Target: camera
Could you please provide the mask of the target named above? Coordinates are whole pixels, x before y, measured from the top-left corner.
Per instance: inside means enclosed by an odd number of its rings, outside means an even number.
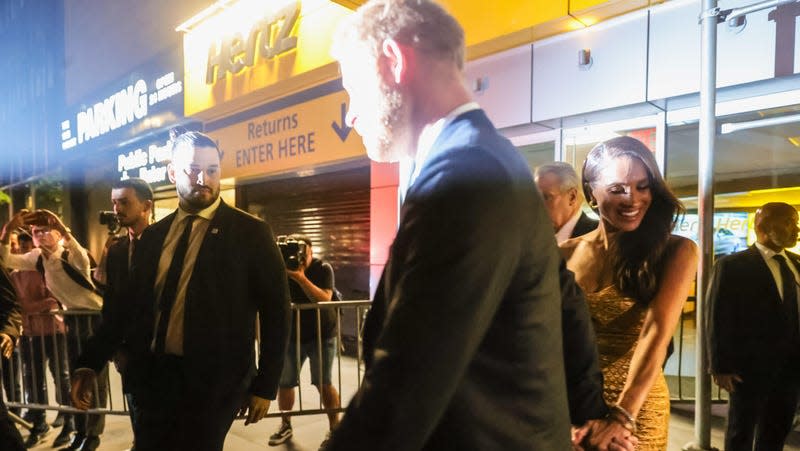
[[[305,264],[307,252],[307,244],[303,241],[297,240],[291,237],[283,236],[277,236],[277,242],[285,263],[287,270],[296,271],[304,264]]]
[[[99,211],[99,223],[102,225],[106,225],[110,234],[116,234],[120,230],[121,226],[118,218],[116,214],[112,211]]]

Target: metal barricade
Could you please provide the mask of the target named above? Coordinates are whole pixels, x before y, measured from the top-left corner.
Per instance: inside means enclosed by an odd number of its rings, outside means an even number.
[[[345,411],[340,400],[349,400],[360,387],[363,371],[362,338],[361,334],[363,318],[372,303],[367,300],[362,301],[345,301],[299,304],[292,304],[292,316],[295,332],[289,339],[295,344],[294,362],[300,370],[300,382],[297,388],[297,396],[298,402],[291,411],[285,412],[293,415],[303,415],[326,414]],[[334,360],[331,382],[339,393],[340,404],[339,408],[324,408],[322,397],[310,382],[311,376],[310,361],[306,372],[301,367],[301,312],[314,312],[316,318],[315,339],[313,343],[317,351],[318,380],[323,382],[323,361],[322,312],[331,310],[335,313],[337,350]],[[351,329],[355,335],[355,355],[349,356],[343,355],[343,333],[344,329]],[[282,413],[275,408],[267,417],[279,417]],[[345,322],[354,327],[342,327]]]
[[[674,353],[666,362],[664,371],[668,384],[672,403],[686,403],[693,402],[695,398],[695,385],[696,367],[695,358],[699,345],[696,341],[696,329],[695,298],[690,296],[685,305],[680,321],[673,337]],[[718,403],[727,402],[727,393],[714,384],[712,392],[712,402]]]
[[[84,411],[71,407],[69,376],[74,369],[70,364],[82,351],[86,341],[100,322],[100,311],[59,310],[26,317],[26,324],[48,325],[46,330],[38,330],[39,335],[33,335],[30,326],[20,340],[12,358],[0,360],[0,372],[3,376],[4,396],[11,412],[19,413],[20,409],[37,410],[51,410],[60,412],[117,415],[129,415],[119,373],[114,370],[101,372],[95,385],[94,400],[100,400],[97,407]],[[289,338],[299,344],[301,330],[299,312],[315,311],[317,319],[317,356],[321,359],[322,339],[320,330],[322,311],[331,311],[335,312],[337,349],[334,365],[335,374],[332,380],[342,399],[347,400],[359,389],[363,372],[363,361],[360,333],[364,316],[370,305],[371,301],[340,301],[321,303],[292,305],[296,334]],[[307,415],[340,412],[344,410],[341,406],[335,409],[325,409],[320,395],[318,404],[307,400],[317,397],[317,392],[308,382],[310,371],[302,371],[298,388],[298,402],[290,415]],[[354,356],[345,356],[340,350],[344,340],[342,323],[347,323],[347,329],[355,335],[351,337],[356,343]],[[281,416],[276,404],[269,416]],[[299,352],[295,359],[299,363]],[[318,366],[322,370],[322,361]]]
[[[111,377],[107,370],[102,371],[94,388],[94,399],[99,403],[97,407],[84,412],[70,406],[70,383],[69,376],[74,369],[71,364],[82,351],[87,339],[92,335],[101,318],[100,311],[76,310],[58,310],[44,313],[25,316],[23,331],[11,360],[0,361],[0,371],[3,375],[5,398],[10,411],[17,413],[23,408],[32,411],[52,410],[66,413],[128,415],[120,380],[115,371]]]

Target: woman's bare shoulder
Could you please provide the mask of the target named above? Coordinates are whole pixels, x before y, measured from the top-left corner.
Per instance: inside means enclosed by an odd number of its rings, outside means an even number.
[[[587,251],[593,254],[593,249],[599,236],[596,230],[574,238],[571,238],[559,244],[559,247],[563,257],[568,261],[576,254],[585,254]]]
[[[697,260],[699,253],[696,243],[690,239],[685,237],[672,234],[670,237],[667,250],[667,257],[670,261],[674,261],[680,263],[685,263]]]

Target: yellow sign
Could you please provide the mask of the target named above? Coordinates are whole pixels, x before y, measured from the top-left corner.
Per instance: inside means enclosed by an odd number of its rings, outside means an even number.
[[[352,13],[349,9],[326,0],[239,0],[192,27],[184,34],[185,116],[191,116],[223,103],[334,62],[329,53],[332,34],[341,19]]]
[[[344,124],[348,98],[343,90],[297,105],[260,116],[223,128],[208,133],[217,141],[222,152],[222,176],[226,178],[233,177],[244,177],[281,172],[353,158],[367,156],[360,137]]]

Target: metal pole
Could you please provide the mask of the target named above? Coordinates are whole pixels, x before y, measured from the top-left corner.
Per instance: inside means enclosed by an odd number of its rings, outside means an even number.
[[[696,296],[696,365],[697,371],[695,385],[695,441],[683,448],[687,450],[711,450],[710,436],[711,398],[711,386],[706,355],[707,351],[705,343],[705,290],[708,284],[713,258],[714,171],[713,163],[715,146],[716,124],[715,108],[716,104],[716,71],[717,29],[719,14],[716,0],[702,0],[700,20],[701,30],[701,69],[700,102],[698,176],[698,211],[700,227],[699,234],[700,258],[698,264],[698,270]]]
[[[744,7],[732,9],[729,13],[725,15],[725,20],[729,21],[748,14],[754,12],[769,8],[783,5],[797,2],[800,0],[768,0]]]

